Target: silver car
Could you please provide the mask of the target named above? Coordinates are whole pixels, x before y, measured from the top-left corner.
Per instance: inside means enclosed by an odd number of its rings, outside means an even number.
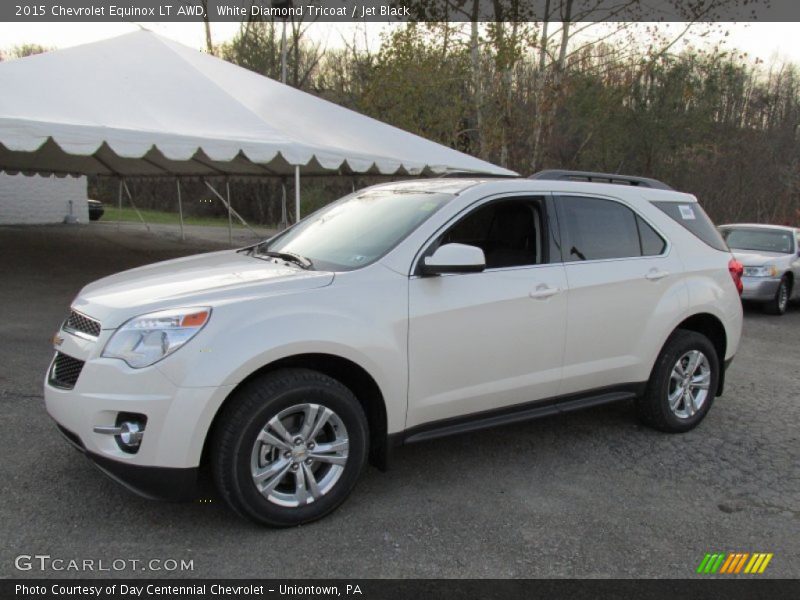
[[[766,311],[772,314],[781,315],[785,313],[789,302],[800,298],[800,250],[800,229],[784,226],[753,224],[731,224],[719,226],[719,230],[736,257],[744,267],[742,300],[761,303]]]

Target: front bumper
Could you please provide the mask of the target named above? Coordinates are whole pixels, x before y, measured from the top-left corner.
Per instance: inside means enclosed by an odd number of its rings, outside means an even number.
[[[743,291],[741,296],[743,300],[749,301],[762,302],[770,301],[774,298],[781,280],[780,278],[760,277],[742,277]]]
[[[134,493],[149,499],[172,501],[186,501],[195,499],[199,495],[198,477],[200,468],[177,468],[144,466],[120,462],[98,454],[87,451],[81,440],[77,435],[57,424],[59,430],[70,444],[89,458],[99,470]]]
[[[197,474],[207,433],[218,409],[234,386],[202,387],[184,387],[176,385],[155,366],[142,369],[131,369],[122,360],[98,358],[95,344],[67,334],[58,350],[69,356],[87,358],[73,389],[52,386],[46,378],[44,386],[44,398],[47,411],[67,438],[94,462],[104,473],[138,493],[148,497],[174,500],[190,498],[195,494]],[[145,415],[147,420],[140,447],[135,454],[125,452],[118,446],[114,435],[94,432],[95,427],[110,427],[116,424],[119,413],[133,413]]]

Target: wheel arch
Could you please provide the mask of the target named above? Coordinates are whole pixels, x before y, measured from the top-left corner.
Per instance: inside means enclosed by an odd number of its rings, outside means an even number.
[[[719,380],[715,396],[719,396],[723,393],[725,377],[725,369],[724,365],[728,342],[725,328],[721,320],[717,317],[709,313],[698,313],[686,318],[676,326],[670,335],[679,329],[693,331],[702,335],[710,340],[716,351],[720,367]]]
[[[206,434],[201,455],[201,466],[207,465],[211,448],[211,440],[224,408],[232,400],[240,388],[257,377],[286,368],[303,368],[317,371],[338,381],[349,389],[359,401],[367,417],[370,438],[369,453],[369,463],[385,471],[388,461],[388,445],[387,441],[388,421],[384,396],[374,377],[360,365],[351,360],[337,355],[322,353],[306,353],[284,357],[264,365],[249,374],[234,387],[217,409]]]
[[[794,290],[795,280],[794,273],[790,268],[782,275],[787,279],[789,287],[788,293],[790,298],[792,293]]]

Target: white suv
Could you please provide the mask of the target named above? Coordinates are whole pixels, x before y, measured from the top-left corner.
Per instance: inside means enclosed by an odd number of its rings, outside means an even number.
[[[384,184],[360,190],[314,213],[295,226],[258,245],[163,262],[110,276],[85,287],[73,302],[71,314],[55,337],[56,353],[44,383],[47,409],[67,438],[112,477],[148,497],[192,498],[201,466],[208,466],[219,493],[237,514],[274,527],[305,523],[329,513],[350,494],[367,460],[385,468],[390,450],[398,445],[620,400],[634,400],[641,420],[662,431],[684,432],[698,425],[722,390],[725,370],[738,348],[742,322],[740,267],[694,197],[648,179],[569,172],[544,172],[530,179],[499,180],[450,178]]]

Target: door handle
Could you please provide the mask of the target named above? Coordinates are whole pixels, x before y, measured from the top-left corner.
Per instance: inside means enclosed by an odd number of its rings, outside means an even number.
[[[667,271],[655,269],[651,269],[645,276],[645,278],[651,281],[657,281],[666,277],[671,273]]]
[[[529,297],[533,299],[546,299],[555,295],[560,292],[560,288],[547,286],[546,284],[541,284],[529,293]]]

